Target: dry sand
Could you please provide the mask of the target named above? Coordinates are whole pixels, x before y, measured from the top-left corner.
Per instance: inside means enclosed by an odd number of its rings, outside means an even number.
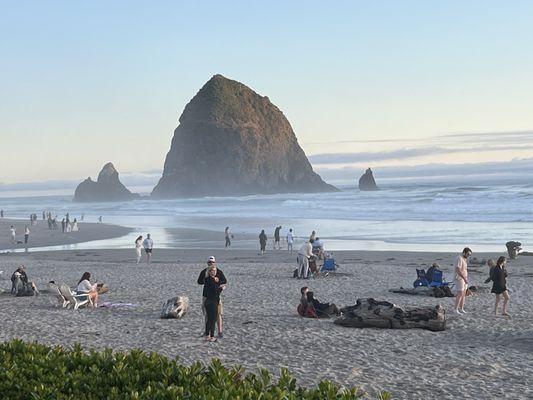
[[[156,351],[189,363],[195,360],[207,361],[217,356],[227,364],[241,364],[252,372],[263,366],[276,374],[281,367],[288,367],[302,385],[315,385],[322,379],[330,379],[345,386],[359,385],[372,396],[379,390],[389,390],[398,399],[508,398],[513,399],[533,398],[533,301],[530,292],[533,282],[533,256],[510,262],[508,284],[512,288],[511,319],[492,316],[493,295],[484,292],[466,300],[467,316],[451,314],[453,298],[439,299],[388,293],[389,288],[412,285],[416,266],[427,266],[437,260],[444,268],[445,278],[451,279],[453,254],[380,252],[337,252],[335,256],[340,266],[338,274],[324,278],[302,281],[291,278],[296,254],[273,250],[262,256],[250,250],[156,250],[153,263],[136,265],[133,250],[72,251],[0,255],[0,270],[4,270],[0,286],[9,290],[11,272],[21,263],[27,266],[29,274],[41,288],[51,279],[74,286],[84,271],[90,271],[96,279],[110,284],[110,291],[101,301],[136,303],[140,306],[132,310],[84,309],[74,311],[54,307],[55,301],[49,294],[28,298],[14,298],[7,294],[0,295],[1,341],[16,337],[52,344],[70,345],[77,342],[92,348],[111,347],[115,349],[139,348]],[[355,329],[336,326],[331,320],[301,319],[296,312],[300,287],[305,284],[313,289],[318,299],[342,305],[353,305],[357,298],[372,297],[408,306],[444,304],[448,312],[447,331]],[[209,255],[215,255],[229,282],[224,298],[224,338],[215,343],[205,343],[200,336],[203,331],[203,319],[200,307],[201,288],[195,281]],[[162,320],[158,318],[163,301],[177,295],[187,295],[190,299],[190,313],[182,320]],[[470,283],[479,286],[488,275],[486,266],[470,269]]]
[[[94,223],[78,222],[79,232],[69,232],[62,233],[61,228],[61,220],[57,221],[59,228],[58,230],[49,230],[47,222],[40,219],[35,226],[30,225],[29,220],[24,220],[0,218],[0,251],[10,251],[18,249],[26,249],[40,247],[71,244],[120,237],[125,235],[131,231],[131,229],[120,226],[101,223]],[[22,243],[12,244],[10,230],[12,224],[16,230],[16,240]],[[23,243],[26,224],[31,231],[27,245]]]

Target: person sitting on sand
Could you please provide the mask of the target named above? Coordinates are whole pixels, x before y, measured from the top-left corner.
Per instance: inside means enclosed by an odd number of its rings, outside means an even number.
[[[84,272],[84,273],[78,283],[76,290],[77,294],[84,294],[88,295],[90,302],[95,309],[98,305],[98,297],[97,284],[92,285],[90,281],[91,275],[89,272]]]
[[[22,265],[17,268],[12,275],[11,280],[12,283],[11,294],[18,297],[27,296],[33,296],[39,293],[36,286],[34,282],[29,281],[24,265]]]
[[[323,316],[340,315],[340,311],[337,306],[333,303],[322,303],[318,300],[314,298],[314,294],[311,290],[306,293],[308,306],[313,306],[313,307],[319,316]]]
[[[304,312],[304,314],[308,306],[307,295],[309,288],[306,286],[301,288],[301,293],[300,304]]]

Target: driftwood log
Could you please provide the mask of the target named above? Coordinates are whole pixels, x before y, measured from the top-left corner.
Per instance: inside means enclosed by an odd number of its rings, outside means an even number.
[[[385,301],[377,301],[372,298],[358,299],[356,305],[345,307],[341,309],[341,316],[334,321],[335,324],[350,327],[372,327],[390,329],[399,329],[418,328],[427,329],[433,331],[443,331],[446,327],[446,315],[445,310],[442,306],[404,309]]]
[[[178,296],[170,299],[165,302],[162,309],[160,318],[167,319],[174,318],[179,319],[183,317],[188,311],[189,301],[188,297],[184,296]]]

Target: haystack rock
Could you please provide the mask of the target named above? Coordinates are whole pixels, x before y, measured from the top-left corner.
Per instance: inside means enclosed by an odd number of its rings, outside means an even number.
[[[371,191],[378,190],[372,171],[369,167],[361,177],[360,176],[359,183],[359,189],[363,191]]]
[[[74,201],[85,202],[112,201],[120,201],[131,200],[140,196],[133,193],[129,190],[120,182],[118,173],[112,163],[108,162],[103,168],[99,174],[96,182],[89,177],[78,185],[75,191],[74,197]]]
[[[222,196],[298,192],[316,192],[337,191],[335,187],[325,183],[313,170],[305,154],[299,145],[290,124],[281,111],[266,97],[261,96],[243,84],[226,78],[215,74],[186,106],[179,120],[180,124],[175,130],[170,149],[165,160],[163,175],[151,194],[159,198],[208,196]]]

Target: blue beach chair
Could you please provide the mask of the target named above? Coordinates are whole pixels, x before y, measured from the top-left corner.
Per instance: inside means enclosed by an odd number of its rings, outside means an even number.
[[[426,277],[426,273],[424,269],[416,269],[417,274],[417,278],[414,282],[412,287],[416,288],[420,286],[429,286],[430,284]]]
[[[321,272],[325,272],[323,271],[329,272],[336,271],[336,270],[338,266],[335,262],[333,257],[326,257],[321,268]]]

